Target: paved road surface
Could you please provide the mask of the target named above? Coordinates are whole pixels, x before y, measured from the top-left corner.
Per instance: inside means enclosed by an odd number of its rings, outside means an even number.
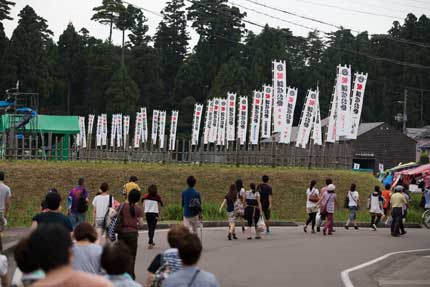
[[[200,267],[215,274],[222,286],[236,287],[249,286],[293,287],[298,286],[342,286],[340,275],[341,271],[394,251],[426,248],[430,248],[430,231],[425,229],[409,229],[408,234],[401,238],[391,238],[388,229],[381,229],[376,232],[363,228],[357,231],[338,228],[334,236],[324,236],[320,234],[303,233],[302,227],[291,227],[287,228],[274,228],[272,235],[264,236],[262,240],[246,240],[244,235],[239,234],[240,240],[230,242],[226,238],[226,228],[204,229],[203,240],[204,249],[200,263]],[[155,240],[158,248],[151,250],[146,249],[147,236],[145,231],[140,235],[138,256],[136,266],[137,281],[144,283],[146,275],[146,269],[153,258],[162,250],[167,248],[166,231],[157,231]]]

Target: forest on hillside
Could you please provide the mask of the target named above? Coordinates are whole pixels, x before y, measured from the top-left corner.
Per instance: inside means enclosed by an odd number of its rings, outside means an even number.
[[[15,4],[10,0],[0,0],[0,92],[13,87],[19,79],[21,91],[40,93],[39,113],[85,115],[92,113],[119,113],[134,115],[138,107],[145,106],[150,109],[179,109],[179,133],[190,133],[194,104],[215,97],[225,97],[228,90],[243,96],[252,96],[252,91],[271,81],[272,73],[271,61],[275,59],[286,60],[288,85],[299,88],[298,106],[295,118],[297,124],[307,89],[319,87],[322,117],[327,116],[334,83],[336,66],[340,64],[351,64],[354,72],[367,72],[370,78],[366,90],[362,118],[364,122],[383,121],[395,126],[401,126],[394,119],[395,115],[402,112],[403,91],[408,87],[408,127],[419,127],[430,124],[430,19],[424,15],[406,14],[403,24],[395,20],[390,30],[384,35],[370,35],[366,32],[356,33],[343,27],[329,34],[311,30],[306,37],[296,36],[286,27],[272,27],[268,22],[257,34],[245,29],[245,25],[254,19],[247,19],[246,10],[236,6],[227,0],[170,0],[161,13],[160,21],[154,36],[148,36],[146,11],[121,0],[100,0],[100,6],[94,7],[92,20],[97,21],[112,33],[122,33],[122,45],[114,45],[110,39],[97,39],[84,27],[75,27],[71,22],[55,42],[47,20],[38,15],[32,7],[26,6],[18,15],[18,23],[10,39],[4,33],[3,21],[10,21],[10,10]],[[189,43],[190,37],[186,30],[189,26],[200,35],[197,44],[192,48]]]

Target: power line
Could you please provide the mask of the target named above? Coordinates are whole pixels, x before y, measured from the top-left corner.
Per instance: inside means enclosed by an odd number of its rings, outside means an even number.
[[[390,4],[392,4],[402,7],[408,8],[423,9],[425,10],[430,9],[430,7],[426,7],[411,5],[405,5],[404,3],[400,2],[393,1],[389,0]],[[378,1],[382,2],[384,1],[380,0]],[[365,2],[368,3],[370,2]]]

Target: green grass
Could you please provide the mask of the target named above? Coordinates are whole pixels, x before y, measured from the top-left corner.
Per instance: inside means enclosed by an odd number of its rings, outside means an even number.
[[[279,220],[304,221],[306,217],[305,200],[305,191],[309,183],[313,179],[317,180],[318,187],[322,186],[326,177],[331,177],[336,185],[339,202],[341,207],[346,193],[351,183],[356,183],[361,199],[361,206],[365,208],[368,195],[379,182],[371,174],[340,170],[293,168],[279,168],[248,166],[239,167],[223,165],[172,165],[107,162],[57,162],[35,161],[0,161],[0,170],[4,170],[6,174],[6,183],[11,187],[13,195],[12,207],[9,219],[10,226],[30,226],[32,217],[39,211],[41,202],[47,190],[54,187],[58,189],[65,200],[67,192],[75,186],[78,178],[84,177],[92,199],[101,183],[106,181],[109,185],[111,193],[117,198],[122,198],[120,191],[121,187],[127,180],[130,175],[136,175],[139,179],[138,183],[146,187],[150,184],[156,184],[165,204],[162,214],[162,220],[182,220],[182,213],[180,205],[180,195],[185,186],[185,180],[190,175],[194,175],[197,179],[197,188],[202,194],[204,213],[205,220],[226,220],[226,214],[218,212],[218,208],[231,183],[240,177],[244,182],[247,188],[251,182],[259,183],[263,174],[267,174],[273,187],[274,197],[273,218]],[[419,222],[422,211],[417,208],[419,199],[414,196],[412,209],[408,218],[409,221]],[[345,220],[347,216],[347,211],[340,207],[335,213],[335,220]],[[366,222],[370,220],[367,210],[361,209],[358,214],[358,220]],[[65,210],[65,201],[62,208]]]

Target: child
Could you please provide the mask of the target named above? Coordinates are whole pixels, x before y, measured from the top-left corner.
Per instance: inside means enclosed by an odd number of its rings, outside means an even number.
[[[225,204],[226,206],[229,224],[228,240],[236,239],[237,239],[235,232],[235,222],[236,218],[234,210],[235,208],[235,202],[237,199],[237,195],[236,186],[237,185],[234,184],[230,185],[230,187],[229,192],[226,194],[224,199],[219,209],[220,213]]]

